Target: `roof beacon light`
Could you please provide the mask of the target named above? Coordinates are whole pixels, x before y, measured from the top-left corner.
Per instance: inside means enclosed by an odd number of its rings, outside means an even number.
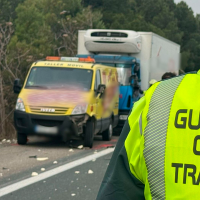
[[[53,61],[60,61],[60,57],[48,56],[47,55],[46,60]]]
[[[89,56],[86,58],[79,58],[79,61],[82,62],[90,62],[95,63],[95,59],[94,59]]]
[[[77,57],[61,57],[61,61],[75,62],[78,62],[79,60],[79,58]]]

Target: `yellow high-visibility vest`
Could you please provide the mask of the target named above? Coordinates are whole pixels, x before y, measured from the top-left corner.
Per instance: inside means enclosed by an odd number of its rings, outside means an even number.
[[[200,72],[193,74],[187,74],[167,80],[155,83],[145,94],[146,95],[135,104],[124,128],[101,186],[97,199],[100,200],[119,200],[123,199],[128,200],[138,200],[142,199],[151,200],[200,200],[200,91]]]

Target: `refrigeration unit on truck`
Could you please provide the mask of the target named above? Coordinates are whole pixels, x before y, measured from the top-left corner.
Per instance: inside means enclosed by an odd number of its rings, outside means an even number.
[[[99,63],[117,68],[118,73],[119,91],[119,126],[124,124],[133,105],[141,96],[141,91],[146,91],[149,87],[149,81],[152,79],[161,80],[162,75],[167,72],[174,72],[178,74],[180,66],[180,45],[177,44],[169,40],[151,32],[138,32],[127,30],[121,30],[92,29],[88,30],[79,30],[78,37],[78,57],[85,58],[89,56],[95,59],[96,62]]]

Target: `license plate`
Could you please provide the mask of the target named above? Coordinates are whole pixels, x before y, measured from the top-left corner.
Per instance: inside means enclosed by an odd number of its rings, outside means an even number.
[[[35,127],[35,129],[36,133],[45,134],[57,134],[58,132],[58,128],[56,127],[49,127],[39,126],[39,125]]]
[[[121,120],[127,120],[128,116],[129,115],[120,115],[119,118]]]

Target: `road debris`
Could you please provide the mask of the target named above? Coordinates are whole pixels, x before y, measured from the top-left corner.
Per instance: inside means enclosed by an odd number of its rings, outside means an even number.
[[[48,157],[45,157],[41,158],[37,158],[37,161],[43,161],[48,160]]]
[[[33,155],[35,156],[29,156],[29,158],[37,158],[37,155]]]
[[[57,164],[59,162],[55,161],[54,160],[53,164]]]
[[[75,171],[75,174],[79,174],[81,172],[79,171]]]
[[[93,174],[94,172],[92,170],[88,170],[88,174]]]
[[[32,172],[32,176],[31,174],[32,177],[37,176],[38,176],[38,173],[36,172]]]
[[[80,145],[76,148],[80,149],[83,149],[83,145]]]
[[[45,171],[45,168],[41,168],[41,171]]]
[[[71,196],[75,196],[77,194],[72,193]]]
[[[74,150],[72,149],[70,149],[69,152],[74,152]]]

